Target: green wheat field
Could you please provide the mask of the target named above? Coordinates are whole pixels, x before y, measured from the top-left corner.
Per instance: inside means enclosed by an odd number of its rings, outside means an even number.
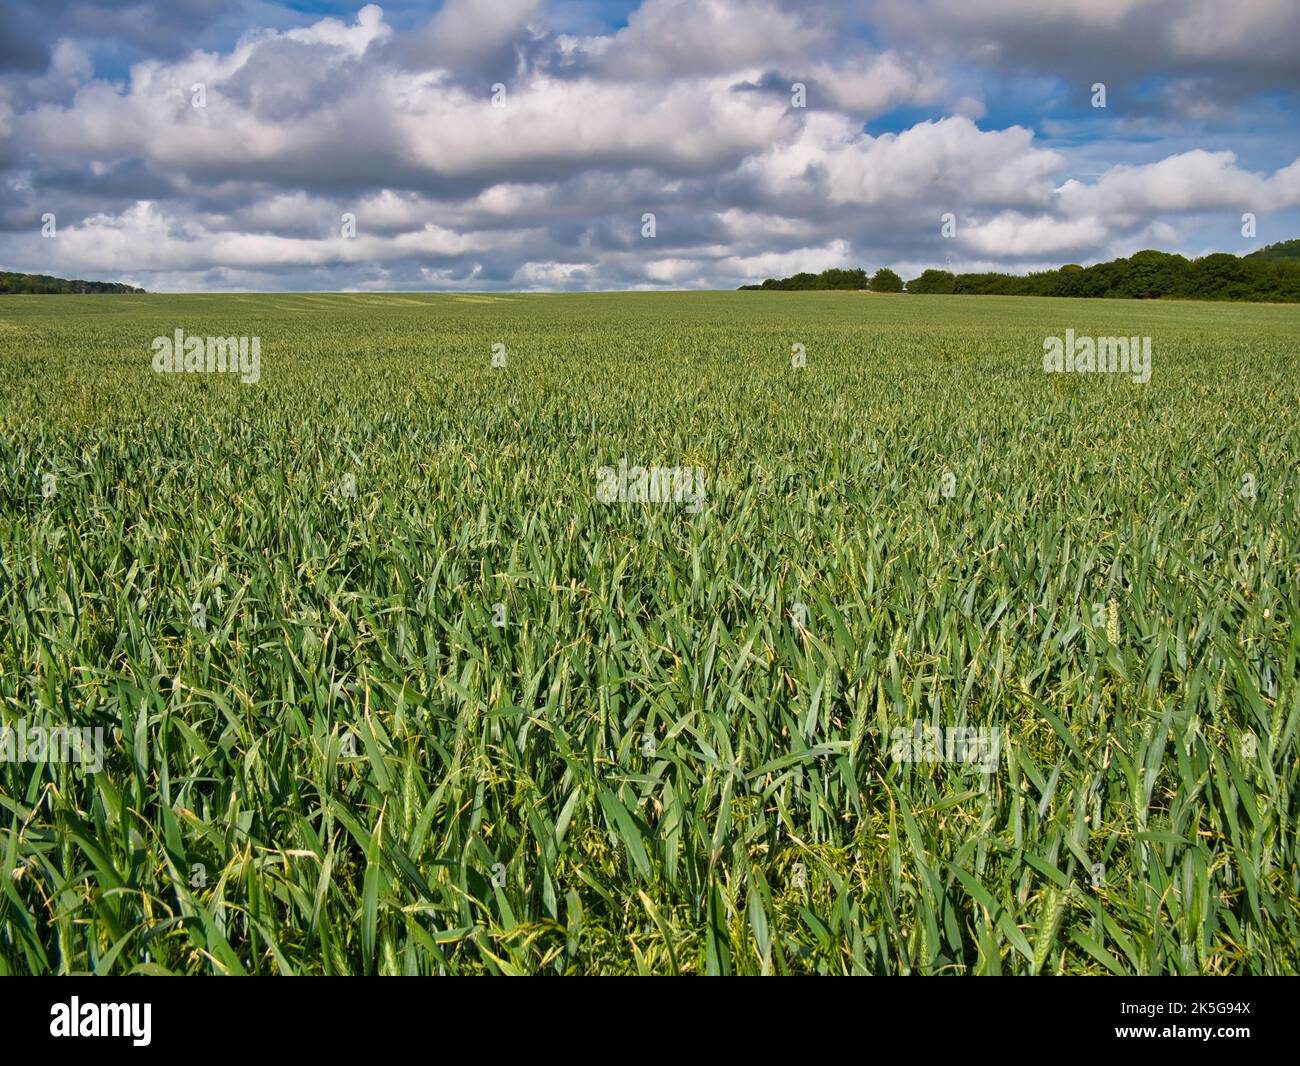
[[[0,971],[11,973],[444,974],[1278,974],[1300,970],[1300,640],[1300,369],[1296,308],[1262,305],[748,292],[549,295],[20,296],[0,298],[0,705],[6,729],[102,729],[102,764],[16,755],[0,763]],[[1152,337],[1152,377],[1043,373],[1043,341],[1066,333]],[[154,372],[152,341],[184,334],[260,337],[260,376]],[[598,470],[620,463],[703,470],[702,504],[601,501]],[[997,737],[993,763],[898,755],[893,739],[936,729]]]

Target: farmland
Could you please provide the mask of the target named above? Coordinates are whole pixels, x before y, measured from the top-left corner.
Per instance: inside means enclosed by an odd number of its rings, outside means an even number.
[[[102,767],[40,757],[0,760],[0,970],[11,973],[474,973],[1277,974],[1300,966],[1300,640],[1300,374],[1293,307],[1044,298],[743,292],[553,295],[0,296],[0,699],[5,727],[102,729]],[[1043,372],[1045,337],[1151,337],[1151,377]],[[260,338],[260,374],[154,372],[152,341],[185,335]],[[702,470],[700,505],[600,498],[601,467]],[[898,758],[899,734],[947,742]],[[961,736],[997,744],[965,760]]]

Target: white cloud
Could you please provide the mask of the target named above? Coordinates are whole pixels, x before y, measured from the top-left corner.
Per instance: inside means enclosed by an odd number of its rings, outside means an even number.
[[[646,79],[727,73],[790,62],[799,62],[825,49],[830,33],[828,25],[814,20],[816,8],[804,13],[768,0],[647,0],[628,17],[627,26],[609,38],[583,41],[581,47],[598,56],[602,71],[613,77]]]
[[[1156,213],[1235,209],[1261,211],[1300,206],[1300,160],[1270,177],[1238,168],[1233,152],[1193,150],[1140,166],[1115,166],[1089,186],[1074,180],[1067,181],[1058,192],[1062,210],[1069,214],[1124,219]]]
[[[1031,259],[1068,255],[1097,246],[1105,241],[1108,235],[1107,227],[1096,218],[1060,219],[1047,216],[1027,216],[1016,213],[997,215],[988,220],[959,228],[958,234],[963,249],[981,256],[1002,257],[1008,256]]]
[[[392,32],[384,22],[382,9],[377,5],[369,4],[359,10],[355,24],[350,25],[338,19],[326,18],[306,28],[291,29],[284,34],[287,39],[308,44],[323,44],[342,49],[354,56],[361,56],[373,42],[385,40]],[[447,5],[454,8],[458,5],[454,4]]]
[[[930,103],[939,97],[944,88],[943,79],[916,62],[906,59],[896,52],[891,51],[871,56],[853,56],[836,64],[817,63],[810,67],[812,76],[824,90],[830,102],[836,107],[845,111],[869,116],[878,114],[898,105]]]
[[[742,165],[741,171],[752,175],[774,201],[792,192],[815,192],[833,203],[868,205],[927,203],[954,209],[961,203],[1046,205],[1051,196],[1052,178],[1063,162],[1058,153],[1034,147],[1032,132],[1016,126],[1002,131],[982,131],[966,117],[953,117],[919,123],[899,134],[887,134],[874,138],[861,132],[852,121],[842,116],[811,114],[795,138],[775,145]]]

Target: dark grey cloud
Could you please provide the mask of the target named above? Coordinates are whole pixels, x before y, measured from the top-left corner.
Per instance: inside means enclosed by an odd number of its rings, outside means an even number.
[[[1218,0],[1079,0],[1073,3],[1044,3],[1039,0],[990,0],[984,4],[959,0],[877,0],[864,6],[884,33],[911,49],[983,66],[1005,75],[1048,76],[1063,80],[1073,105],[1087,105],[1094,83],[1106,84],[1111,106],[1119,102],[1134,110],[1190,112],[1239,103],[1259,93],[1300,89],[1300,7],[1291,0],[1246,0],[1226,4]]]
[[[48,67],[55,43],[61,38],[82,38],[89,41],[111,41],[126,54],[171,58],[192,50],[203,32],[239,7],[230,0],[0,0],[0,26],[5,27],[0,39],[0,71],[36,72]]]

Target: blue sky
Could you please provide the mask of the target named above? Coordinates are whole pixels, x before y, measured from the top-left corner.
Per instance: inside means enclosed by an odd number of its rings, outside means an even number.
[[[784,0],[645,0],[641,3],[449,0],[441,4],[268,3],[263,0],[5,0],[0,19],[10,30],[0,47],[0,268],[133,282],[155,291],[446,289],[722,288],[825,266],[892,267],[908,277],[929,266],[1021,272],[1069,262],[1093,262],[1152,246],[1195,256],[1300,237],[1300,4],[1278,0],[914,0],[789,3]]]

